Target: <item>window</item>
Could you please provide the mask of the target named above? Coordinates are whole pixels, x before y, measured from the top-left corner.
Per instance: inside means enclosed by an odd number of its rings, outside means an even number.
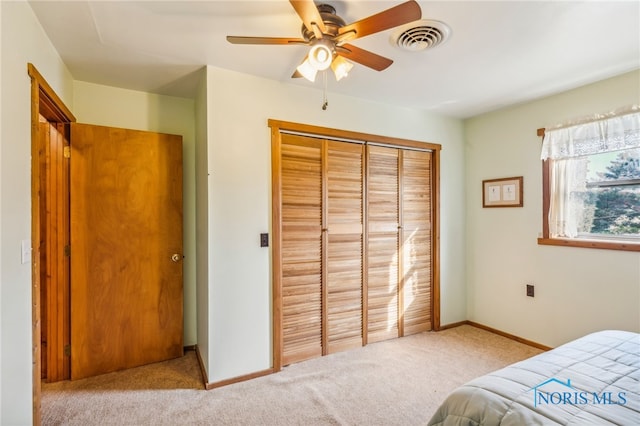
[[[578,123],[545,130],[542,153],[543,165],[543,237],[539,239],[539,244],[544,244],[640,251],[640,109],[636,106]]]

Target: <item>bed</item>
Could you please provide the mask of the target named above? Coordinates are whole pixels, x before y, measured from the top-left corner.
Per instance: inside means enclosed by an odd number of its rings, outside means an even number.
[[[430,426],[468,425],[601,425],[605,424],[640,425],[640,334],[616,330],[608,330],[590,334],[549,351],[473,380],[453,391],[433,415],[429,423]]]

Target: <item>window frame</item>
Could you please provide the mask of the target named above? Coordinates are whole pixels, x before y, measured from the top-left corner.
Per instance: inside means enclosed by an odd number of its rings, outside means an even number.
[[[538,245],[545,245],[571,247],[586,248],[640,252],[640,242],[622,241],[615,241],[593,238],[571,238],[551,237],[550,233],[549,222],[550,197],[551,193],[550,184],[552,159],[546,159],[542,161],[542,183],[543,187],[542,218],[542,236],[537,239]],[[544,137],[545,128],[537,129],[537,136]]]

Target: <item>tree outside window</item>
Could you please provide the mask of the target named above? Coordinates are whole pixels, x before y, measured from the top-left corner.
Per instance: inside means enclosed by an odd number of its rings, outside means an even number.
[[[588,202],[586,207],[592,213],[585,215],[586,220],[583,226],[584,234],[617,235],[625,235],[631,237],[640,237],[640,149],[595,155],[590,157],[590,173],[587,178],[586,186]]]

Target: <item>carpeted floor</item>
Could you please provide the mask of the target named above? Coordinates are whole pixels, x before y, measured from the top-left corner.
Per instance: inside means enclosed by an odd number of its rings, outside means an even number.
[[[541,352],[537,349],[471,326],[466,325],[439,332],[425,333],[378,343],[292,365],[275,374],[207,391],[204,388],[195,353],[189,352],[179,359],[72,382],[68,381],[42,385],[42,425],[176,425],[412,425],[425,424],[449,391],[471,379]]]

